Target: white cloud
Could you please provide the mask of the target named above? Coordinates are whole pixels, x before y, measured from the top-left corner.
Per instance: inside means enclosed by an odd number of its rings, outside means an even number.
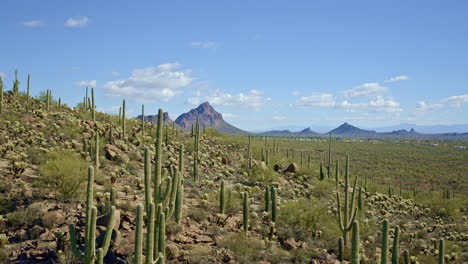
[[[89,24],[90,20],[88,17],[84,16],[78,16],[76,17],[72,17],[68,18],[64,25],[67,27],[77,27],[82,28],[80,27],[85,27]]]
[[[132,99],[136,101],[168,101],[178,94],[180,89],[188,86],[192,83],[194,79],[191,75],[191,70],[177,70],[182,66],[177,63],[167,63],[165,64],[161,64],[155,67],[150,67],[142,69],[137,69],[133,70],[131,75],[128,79],[111,81],[107,82],[103,87],[109,96],[124,97]]]
[[[401,76],[396,76],[386,80],[384,82],[388,83],[390,82],[394,82],[408,80],[409,78],[408,76],[404,75],[399,75]]]
[[[345,100],[339,104],[336,105],[336,107],[342,109],[347,112],[361,112],[365,113],[370,112],[379,112],[394,113],[398,113],[403,111],[399,103],[391,99],[386,99],[381,96],[377,96],[377,98],[368,102],[362,103],[350,103],[349,101]]]
[[[441,104],[433,104],[427,103],[423,101],[419,101],[417,104],[416,108],[416,112],[420,113],[424,113],[435,110],[442,108],[444,106]]]
[[[344,100],[344,101],[336,105],[337,108],[344,109],[344,111],[349,112],[356,112],[365,109],[367,106],[367,104],[363,103],[351,103],[346,100]]]
[[[387,100],[381,96],[378,96],[375,100],[371,100],[369,103],[369,108],[373,111],[379,112],[396,113],[400,112],[403,110],[400,108],[400,104],[392,99],[387,99]]]
[[[343,92],[345,97],[348,98],[354,98],[365,97],[378,96],[382,95],[388,90],[387,88],[382,86],[378,83],[366,83],[361,85]]]
[[[284,116],[273,116],[273,119],[276,120],[280,121],[283,120],[284,120],[288,118]]]
[[[74,83],[76,84],[74,85],[79,86],[86,86],[95,87],[97,83],[97,81],[95,80],[88,80],[90,81],[84,80],[82,80]]]
[[[211,48],[215,48],[219,46],[219,43],[213,41],[209,41],[205,40],[206,41],[193,41],[189,44],[194,47],[198,47],[207,49]]]
[[[447,98],[446,97],[443,101],[454,107],[459,107],[463,104],[468,103],[468,94],[464,94],[464,95],[455,96],[451,96]]]
[[[300,95],[299,91],[295,90],[292,92],[293,97],[294,96],[299,96]]]
[[[295,104],[299,106],[309,107],[312,106],[318,106],[327,107],[334,106],[335,104],[335,100],[332,94],[324,93],[316,93],[309,96],[301,96],[298,100],[297,99]]]
[[[28,21],[25,21],[21,22],[21,24],[27,27],[32,27],[32,28],[36,27],[40,27],[44,25],[44,22],[40,20],[32,20]]]
[[[116,71],[110,73],[114,76],[118,76],[121,74],[118,72],[114,72]]]
[[[213,105],[226,106],[238,106],[252,109],[257,110],[261,108],[261,107],[272,99],[268,97],[264,97],[262,92],[255,90],[250,90],[249,92],[245,93],[234,94],[224,93],[219,90],[217,90],[209,95],[202,97],[196,97],[188,98],[186,102],[190,104],[196,105],[206,101]]]

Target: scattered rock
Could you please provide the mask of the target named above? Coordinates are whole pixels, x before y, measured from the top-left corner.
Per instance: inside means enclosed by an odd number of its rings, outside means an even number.
[[[287,240],[283,242],[283,247],[287,250],[291,250],[299,248],[298,247],[298,243],[293,239],[295,238],[291,238],[287,239]]]
[[[298,167],[296,163],[293,163],[289,164],[287,168],[284,171],[284,172],[289,173],[296,173],[298,171]]]
[[[275,164],[274,167],[274,171],[279,172],[283,169],[282,168],[281,165],[277,164]]]

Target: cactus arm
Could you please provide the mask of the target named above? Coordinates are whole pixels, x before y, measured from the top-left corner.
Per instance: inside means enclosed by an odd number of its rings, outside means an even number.
[[[177,193],[177,189],[179,186],[178,181],[179,183],[179,178],[180,176],[178,167],[174,167],[172,179],[171,189],[170,193],[169,208],[170,208],[169,213],[170,211],[169,216],[166,217],[169,219],[171,217],[174,211],[176,197]]]
[[[346,230],[349,231],[352,229],[352,224],[355,220],[357,213],[357,212],[358,211],[356,207],[354,210],[351,218],[347,228]]]
[[[104,254],[102,248],[99,248],[97,252],[97,264],[104,264]]]
[[[382,227],[382,241],[381,260],[381,264],[387,264],[388,252],[388,226],[389,224],[387,219],[386,218],[383,222]]]
[[[345,231],[345,228],[343,224],[343,221],[341,213],[341,205],[340,200],[339,193],[337,193],[337,204],[338,218],[338,222],[340,230],[343,232]]]
[[[70,224],[69,227],[70,236],[71,248],[73,255],[77,258],[83,261],[84,255],[81,254],[78,247],[76,239],[76,232],[74,224]]]
[[[171,192],[172,184],[172,177],[168,176],[166,179],[166,189],[163,194],[162,189],[162,183],[160,186],[160,191],[161,195],[160,198],[161,198],[160,202],[162,202],[166,201],[168,197]]]
[[[116,210],[114,206],[112,206],[111,209],[108,222],[106,228],[105,236],[104,239],[103,243],[101,247],[103,250],[104,255],[106,255],[107,254],[111,239],[113,231],[113,229],[115,221],[115,210]]]

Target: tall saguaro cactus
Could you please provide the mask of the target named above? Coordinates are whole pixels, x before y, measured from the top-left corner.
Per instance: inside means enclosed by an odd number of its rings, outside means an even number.
[[[199,129],[200,123],[199,124],[199,119],[197,116],[197,119],[194,134],[195,132],[194,139],[194,159],[193,172],[193,176],[195,181],[199,181],[198,165],[199,159],[199,133],[200,127]]]
[[[394,231],[394,235],[392,253],[392,264],[398,264],[399,262],[399,227],[400,226],[396,225]]]
[[[358,264],[360,263],[359,250],[360,245],[359,236],[359,225],[358,221],[354,221],[352,225],[352,237],[351,256],[351,264]]]
[[[2,76],[0,76],[0,114],[2,114],[3,108],[3,99],[4,101],[3,96],[4,96],[3,93],[3,83]]]
[[[439,247],[438,264],[445,264],[445,260],[444,257],[445,253],[444,246],[444,241],[445,240],[441,239],[439,241]]]
[[[145,134],[145,117],[144,108],[144,104],[142,104],[142,114],[141,129],[142,135],[144,138]]]
[[[107,254],[109,247],[113,230],[115,214],[115,206],[111,207],[104,237],[101,247],[96,250],[96,235],[95,228],[96,230],[97,208],[93,204],[93,198],[94,170],[91,165],[88,169],[88,182],[87,189],[86,210],[85,233],[85,239],[84,252],[81,253],[76,240],[76,232],[74,224],[69,224],[71,249],[75,257],[80,259],[85,264],[101,263],[103,258]]]
[[[272,213],[271,215],[272,217],[272,221],[275,222],[276,222],[277,216],[277,189],[274,187],[272,187],[271,190],[271,195],[272,205],[271,209]]]
[[[225,213],[225,182],[223,181],[221,181],[220,192],[220,213],[223,214]]]
[[[125,139],[126,131],[126,106],[125,99],[123,99],[122,108],[122,124],[121,122],[122,126],[123,136]]]
[[[99,169],[99,163],[100,165],[99,158],[99,134],[97,130],[95,132],[95,139],[94,156],[94,165],[95,173],[97,176]]]
[[[332,136],[330,131],[329,136],[329,147],[328,156],[327,173],[327,177],[330,178],[332,169],[332,157],[331,150]]]
[[[245,192],[243,194],[243,229],[244,233],[247,233],[249,224],[249,213],[248,198],[248,194],[249,193]]]
[[[92,120],[95,121],[96,121],[96,109],[94,93],[94,88],[91,88],[91,112]]]
[[[355,220],[358,208],[355,205],[355,195],[357,191],[356,189],[357,177],[355,179],[353,188],[353,192],[351,197],[351,201],[349,201],[349,155],[347,155],[346,164],[345,176],[344,199],[344,204],[343,217],[342,217],[340,197],[339,192],[337,192],[337,199],[338,221],[340,229],[343,233],[343,237],[345,245],[347,244],[347,239],[348,233],[352,228],[352,224]]]
[[[27,85],[27,91],[26,98],[27,96],[26,110],[29,111],[30,105],[30,74],[28,74]]]
[[[382,240],[381,259],[381,264],[387,264],[388,254],[388,245],[389,227],[389,223],[387,219],[385,219],[382,224]]]
[[[13,94],[16,96],[20,95],[19,94],[19,85],[18,74],[18,70],[15,70],[15,79],[13,85]]]

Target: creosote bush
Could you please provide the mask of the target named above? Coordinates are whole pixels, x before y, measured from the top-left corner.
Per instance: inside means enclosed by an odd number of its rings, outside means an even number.
[[[70,150],[54,149],[46,154],[44,161],[39,167],[41,175],[40,181],[45,184],[53,186],[56,190],[60,199],[67,201],[73,200],[79,198],[82,193],[83,188],[82,187],[86,181],[86,174],[87,164],[81,159],[79,155]]]
[[[328,207],[322,203],[315,199],[307,199],[303,198],[298,200],[289,200],[281,204],[279,218],[276,224],[277,224],[278,236],[285,240],[292,237],[297,241],[307,241],[312,237],[320,237],[323,242],[330,248],[334,247],[336,241],[336,237],[339,237],[340,232],[336,224],[336,217],[328,213]]]

